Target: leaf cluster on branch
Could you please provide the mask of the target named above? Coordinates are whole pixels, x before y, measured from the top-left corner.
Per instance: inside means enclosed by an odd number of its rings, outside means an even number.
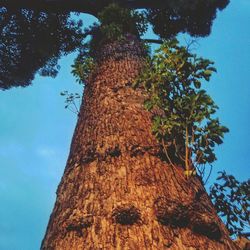
[[[249,230],[250,226],[250,178],[246,181],[240,182],[233,176],[228,174],[224,171],[220,172],[216,182],[210,187],[210,197],[215,207],[218,214],[223,220],[230,233],[232,237],[245,235],[245,230]]]
[[[214,114],[218,108],[212,99],[204,89],[200,89],[203,81],[209,81],[212,73],[216,71],[211,61],[197,56],[189,52],[186,47],[179,45],[177,40],[173,39],[165,42],[149,60],[144,70],[138,79],[136,85],[142,86],[147,91],[147,98],[145,102],[145,108],[153,113],[152,123],[153,121],[152,131],[161,144],[169,162],[175,164],[183,166],[187,176],[194,174],[197,170],[202,176],[204,173],[204,165],[213,163],[216,159],[214,151],[215,146],[221,144],[223,140],[224,133],[228,132],[227,128],[221,125],[218,118],[214,118]]]
[[[94,58],[87,54],[83,55],[82,53],[74,60],[74,64],[72,66],[72,70],[71,72],[76,79],[76,81],[80,84],[85,84],[90,74],[94,69],[95,67],[95,63]]]
[[[71,111],[73,113],[77,115],[79,114],[80,108],[79,109],[80,105],[80,99],[81,97],[79,93],[71,93],[67,91],[62,91],[60,94],[60,95],[65,97],[65,102],[64,100],[65,105],[65,109],[67,109]]]
[[[85,30],[85,34],[90,34],[91,38],[86,44],[89,49],[89,55],[94,58],[97,56],[99,50],[103,45],[117,41],[123,42],[122,41],[127,34],[136,36],[139,39],[147,31],[148,23],[146,17],[145,12],[139,12],[135,10],[131,10],[123,8],[118,5],[114,3],[107,6],[102,11],[98,13],[97,18],[98,16],[99,23],[94,23],[92,26]]]
[[[36,73],[41,75],[55,77],[60,67],[58,65],[58,60],[62,55],[66,55],[80,46],[82,41],[82,34],[81,30],[82,22],[77,22],[71,19],[69,14],[65,15],[66,14],[59,15],[23,9],[13,13],[8,11],[4,8],[0,8],[0,89],[7,89],[14,86],[22,86],[24,87],[30,85]]]

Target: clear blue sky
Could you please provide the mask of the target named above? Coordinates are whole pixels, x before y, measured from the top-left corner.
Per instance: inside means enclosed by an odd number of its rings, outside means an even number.
[[[63,172],[68,154],[71,139],[77,116],[64,109],[64,99],[58,94],[64,90],[80,93],[81,89],[70,73],[70,67],[75,55],[71,55],[61,60],[62,68],[58,77],[54,79],[37,77],[32,86],[24,89],[15,89],[0,92],[0,225],[0,250],[32,250],[39,249],[55,199],[55,192]],[[214,169],[210,184],[214,181],[217,171],[224,169],[241,180],[249,178],[250,135],[249,131],[250,117],[250,82],[249,78],[250,70],[250,0],[231,0],[231,4],[223,12],[219,13],[214,23],[212,33],[209,37],[200,39],[197,54],[215,61],[218,72],[209,84],[208,90],[220,108],[218,115],[223,123],[230,128],[230,133],[226,135],[224,144],[217,149],[218,160],[214,165]],[[84,17],[88,24],[92,21],[89,17]]]

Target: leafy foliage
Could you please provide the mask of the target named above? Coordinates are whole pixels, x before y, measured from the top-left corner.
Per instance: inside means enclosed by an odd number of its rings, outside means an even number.
[[[87,55],[78,54],[80,55],[75,59],[73,66],[72,64],[72,69],[71,73],[75,76],[76,80],[79,84],[84,84],[88,78],[90,73],[94,70],[95,66],[95,63],[94,58],[87,54]]]
[[[212,99],[205,91],[200,89],[203,80],[208,81],[215,70],[212,62],[206,59],[200,58],[195,55],[190,53],[185,47],[179,45],[176,39],[166,42],[158,49],[152,59],[150,60],[141,76],[139,78],[137,84],[142,85],[146,90],[149,96],[145,102],[146,109],[153,112],[153,125],[152,130],[156,137],[162,145],[169,162],[177,164],[185,165],[186,175],[190,175],[194,173],[196,168],[203,175],[200,167],[206,164],[210,164],[216,160],[214,151],[215,145],[221,144],[225,132],[229,132],[227,128],[221,125],[218,119],[212,117],[218,108]]]
[[[42,12],[37,12],[23,9],[15,12],[8,11],[4,8],[0,8],[0,89],[7,89],[13,86],[20,86],[24,87],[30,85],[32,80],[37,72],[44,76],[50,76],[54,77],[57,73],[59,69],[57,62],[60,57],[73,51],[81,45],[82,37],[82,33],[81,29],[82,23],[73,21],[69,15],[63,15],[49,14]]]
[[[212,23],[216,16],[217,9],[221,10],[226,7],[230,0],[194,0],[190,1],[180,0],[167,0],[162,2],[162,8],[154,8],[148,10],[148,21],[152,24],[154,32],[159,35],[163,38],[169,38],[174,36],[181,32],[186,32],[193,36],[206,36],[210,34],[211,30]]]
[[[216,182],[210,188],[210,197],[219,215],[224,221],[229,231],[231,236],[241,236],[245,229],[250,227],[249,223],[250,219],[250,180],[239,182],[233,175],[229,175],[224,171],[220,172]]]
[[[82,22],[76,22],[70,18],[70,11],[77,11],[76,6],[71,5],[70,0],[67,4],[68,10],[64,7],[60,6],[56,7],[51,1],[47,1],[48,8],[43,8],[47,11],[42,11],[38,8],[32,2],[25,6],[31,6],[31,9],[20,8],[21,0],[15,9],[0,7],[0,89],[8,89],[12,87],[22,86],[23,87],[30,85],[36,73],[46,76],[55,76],[59,69],[58,60],[60,57],[78,49],[81,50],[83,45],[83,40],[89,32],[82,32]],[[90,32],[94,38],[91,44],[93,55],[96,50],[102,43],[122,38],[125,33],[130,33],[139,36],[145,33],[148,24],[151,24],[155,33],[163,38],[168,38],[175,35],[180,32],[187,32],[194,36],[204,36],[209,34],[212,22],[216,15],[217,10],[222,9],[228,4],[229,0],[195,0],[185,1],[181,0],[129,1],[125,0],[119,1],[109,1],[98,0],[85,2],[87,14],[91,10],[92,14],[96,14],[101,24],[91,27]],[[55,14],[56,8],[60,11],[63,10],[65,14]],[[79,10],[84,11],[84,3]],[[136,9],[144,9],[144,12],[138,11]],[[54,5],[50,9],[50,4]]]
[[[143,13],[136,12],[136,11],[123,8],[116,4],[111,4],[102,10],[98,15],[98,17],[101,23],[99,24],[95,23],[91,26],[84,30],[84,37],[91,35],[91,39],[89,40],[82,46],[79,54],[75,60],[72,66],[72,73],[76,78],[78,83],[85,83],[91,71],[95,68],[97,51],[102,45],[110,42],[124,39],[124,34],[133,34],[139,37],[141,35],[147,30],[147,24]]]
[[[104,44],[114,41],[123,39],[125,34],[132,34],[138,37],[138,38],[142,35],[147,31],[147,22],[145,14],[141,12],[120,7],[119,5],[114,3],[107,6],[102,11],[98,13],[98,19],[100,22],[100,24],[92,25],[90,33],[92,34],[92,38],[89,44],[90,49],[90,53],[93,57],[98,49],[98,48]]]
[[[121,36],[125,33],[128,33],[136,35],[142,35],[146,32],[147,28],[147,23],[145,19],[145,16],[143,12],[139,12],[134,10],[130,10],[125,8],[121,8],[118,4],[111,4],[105,8],[98,14],[98,18],[101,24],[101,27],[103,35],[104,36],[108,39],[112,40],[116,38],[118,37],[116,36]]]
[[[153,113],[153,123],[152,130],[156,137],[162,145],[168,161],[172,164],[178,164],[185,167],[185,174],[189,176],[195,173],[196,169],[203,178],[204,172],[204,166],[217,160],[214,151],[215,146],[221,144],[223,140],[224,133],[228,132],[228,129],[220,124],[218,118],[212,118],[218,108],[212,99],[201,86],[204,81],[209,81],[212,73],[217,71],[210,60],[204,59],[190,53],[187,48],[179,45],[177,40],[173,39],[165,42],[148,61],[145,69],[140,76],[135,86],[143,86],[147,93],[147,98],[145,102],[145,108]],[[242,234],[249,225],[250,180],[241,183],[235,179],[233,175],[228,175],[224,172],[220,172],[217,182],[210,189],[210,197],[216,209],[218,214],[225,222],[227,228],[232,236],[237,236]]]

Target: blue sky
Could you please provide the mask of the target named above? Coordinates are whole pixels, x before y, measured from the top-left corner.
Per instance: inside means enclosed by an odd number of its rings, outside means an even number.
[[[39,249],[55,199],[55,192],[63,172],[68,154],[71,140],[76,121],[76,116],[64,109],[64,99],[59,93],[64,90],[72,92],[81,92],[81,88],[70,73],[70,66],[74,58],[73,54],[61,60],[61,70],[59,75],[54,79],[37,76],[32,86],[23,89],[19,88],[0,92],[0,199],[1,203],[0,210],[0,250],[32,250]],[[249,159],[250,151],[249,147],[250,135],[249,131],[250,117],[250,88],[249,84],[250,62],[250,0],[232,0],[227,9],[220,13],[214,23],[212,34],[206,38],[199,39],[197,54],[214,61],[218,72],[207,86],[209,92],[220,108],[218,114],[223,124],[230,128],[230,133],[225,135],[225,143],[217,149],[218,160],[214,165],[213,175],[209,182],[213,182],[217,171],[224,169],[241,180],[249,179]],[[93,20],[84,15],[84,19],[88,24]]]

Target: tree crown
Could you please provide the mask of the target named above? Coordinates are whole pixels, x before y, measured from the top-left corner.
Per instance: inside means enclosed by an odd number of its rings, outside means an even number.
[[[159,1],[138,0],[132,1],[125,0],[109,1],[97,0],[93,1],[87,0],[74,0],[70,1],[62,0],[48,1],[4,0],[0,0],[0,67],[0,89],[8,89],[15,86],[20,86],[24,87],[30,85],[36,73],[44,75],[55,76],[59,69],[58,60],[61,56],[82,48],[86,34],[82,29],[82,22],[77,22],[72,19],[70,12],[74,11],[80,13],[88,13],[98,17],[104,30],[112,31],[109,35],[111,37],[127,28],[129,32],[142,34],[145,30],[146,24],[151,24],[155,33],[162,38],[169,38],[181,32],[186,32],[193,36],[207,36],[210,32],[212,23],[216,15],[217,10],[222,10],[228,4],[229,0],[193,0],[187,1],[181,0],[175,1],[171,0]],[[113,3],[126,8],[115,13],[115,6],[112,7],[114,11],[108,18],[104,13],[100,15],[102,11]],[[138,9],[143,9],[143,14],[134,11]],[[109,29],[112,25],[114,29]]]

